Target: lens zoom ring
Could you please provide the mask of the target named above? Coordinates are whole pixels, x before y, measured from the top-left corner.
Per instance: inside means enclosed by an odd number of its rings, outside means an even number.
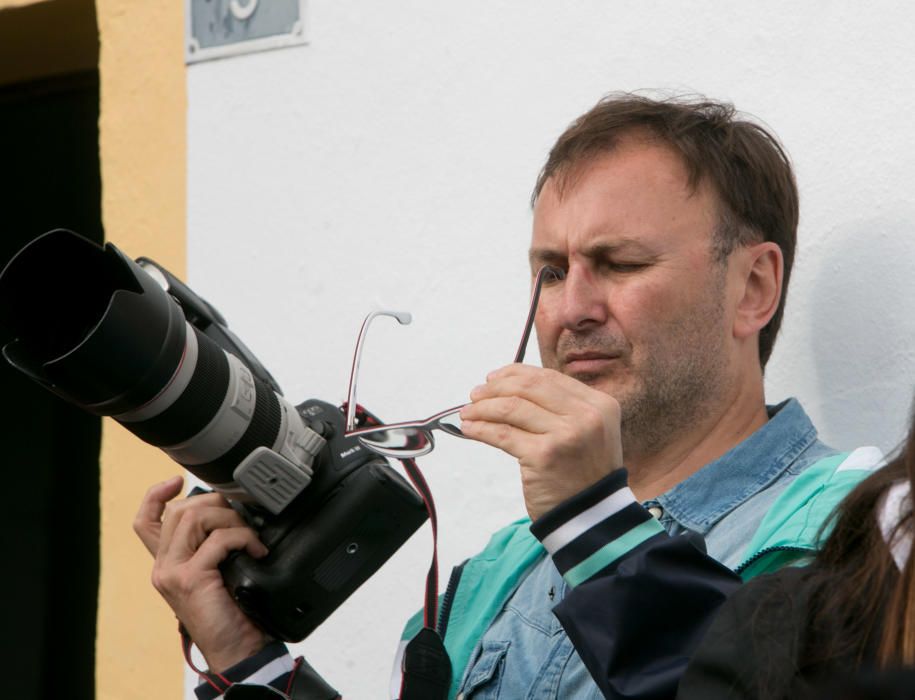
[[[198,359],[189,384],[175,402],[160,414],[145,421],[122,424],[145,442],[161,447],[166,447],[179,444],[193,437],[212,421],[226,397],[230,374],[228,360],[223,350],[213,340],[194,329],[198,343]]]
[[[209,483],[226,483],[240,462],[249,455],[252,450],[260,446],[272,447],[276,441],[281,423],[281,409],[277,396],[268,386],[258,379],[254,378],[256,393],[255,410],[248,428],[236,445],[218,459],[205,464],[191,465],[182,465],[199,478]]]

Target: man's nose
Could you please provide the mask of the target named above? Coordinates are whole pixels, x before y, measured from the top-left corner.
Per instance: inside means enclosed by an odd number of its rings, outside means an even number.
[[[604,324],[607,320],[608,316],[607,298],[604,290],[589,270],[571,267],[567,273],[566,278],[562,284],[562,296],[560,308],[560,323],[569,330],[581,330]]]

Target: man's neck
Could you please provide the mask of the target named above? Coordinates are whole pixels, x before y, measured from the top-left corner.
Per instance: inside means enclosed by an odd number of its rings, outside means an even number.
[[[629,485],[638,500],[643,501],[656,497],[681,482],[706,465],[723,455],[763,426],[768,420],[761,384],[758,390],[739,394],[718,410],[708,414],[686,434],[675,438],[659,450],[647,450],[642,453],[626,454],[625,459],[629,473]]]

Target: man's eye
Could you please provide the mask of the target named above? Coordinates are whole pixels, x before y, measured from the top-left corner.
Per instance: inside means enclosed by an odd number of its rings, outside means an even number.
[[[604,262],[605,269],[615,272],[634,272],[646,268],[649,264],[640,262],[616,261],[609,260]]]

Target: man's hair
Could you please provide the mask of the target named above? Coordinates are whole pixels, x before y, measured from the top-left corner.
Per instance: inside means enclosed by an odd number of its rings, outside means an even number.
[[[702,183],[710,184],[718,196],[720,209],[712,239],[712,255],[722,264],[737,247],[765,241],[776,242],[784,257],[784,276],[781,297],[775,314],[759,334],[759,352],[762,368],[768,362],[781,321],[795,250],[798,219],[798,192],[789,158],[775,136],[762,126],[748,120],[729,104],[693,97],[680,97],[657,99],[631,93],[611,93],[571,124],[555,143],[537,180],[531,201],[533,205],[548,180],[553,178],[561,192],[567,178],[574,177],[577,168],[596,156],[611,151],[626,137],[645,136],[669,147],[681,157],[688,173],[688,184],[693,192]]]

